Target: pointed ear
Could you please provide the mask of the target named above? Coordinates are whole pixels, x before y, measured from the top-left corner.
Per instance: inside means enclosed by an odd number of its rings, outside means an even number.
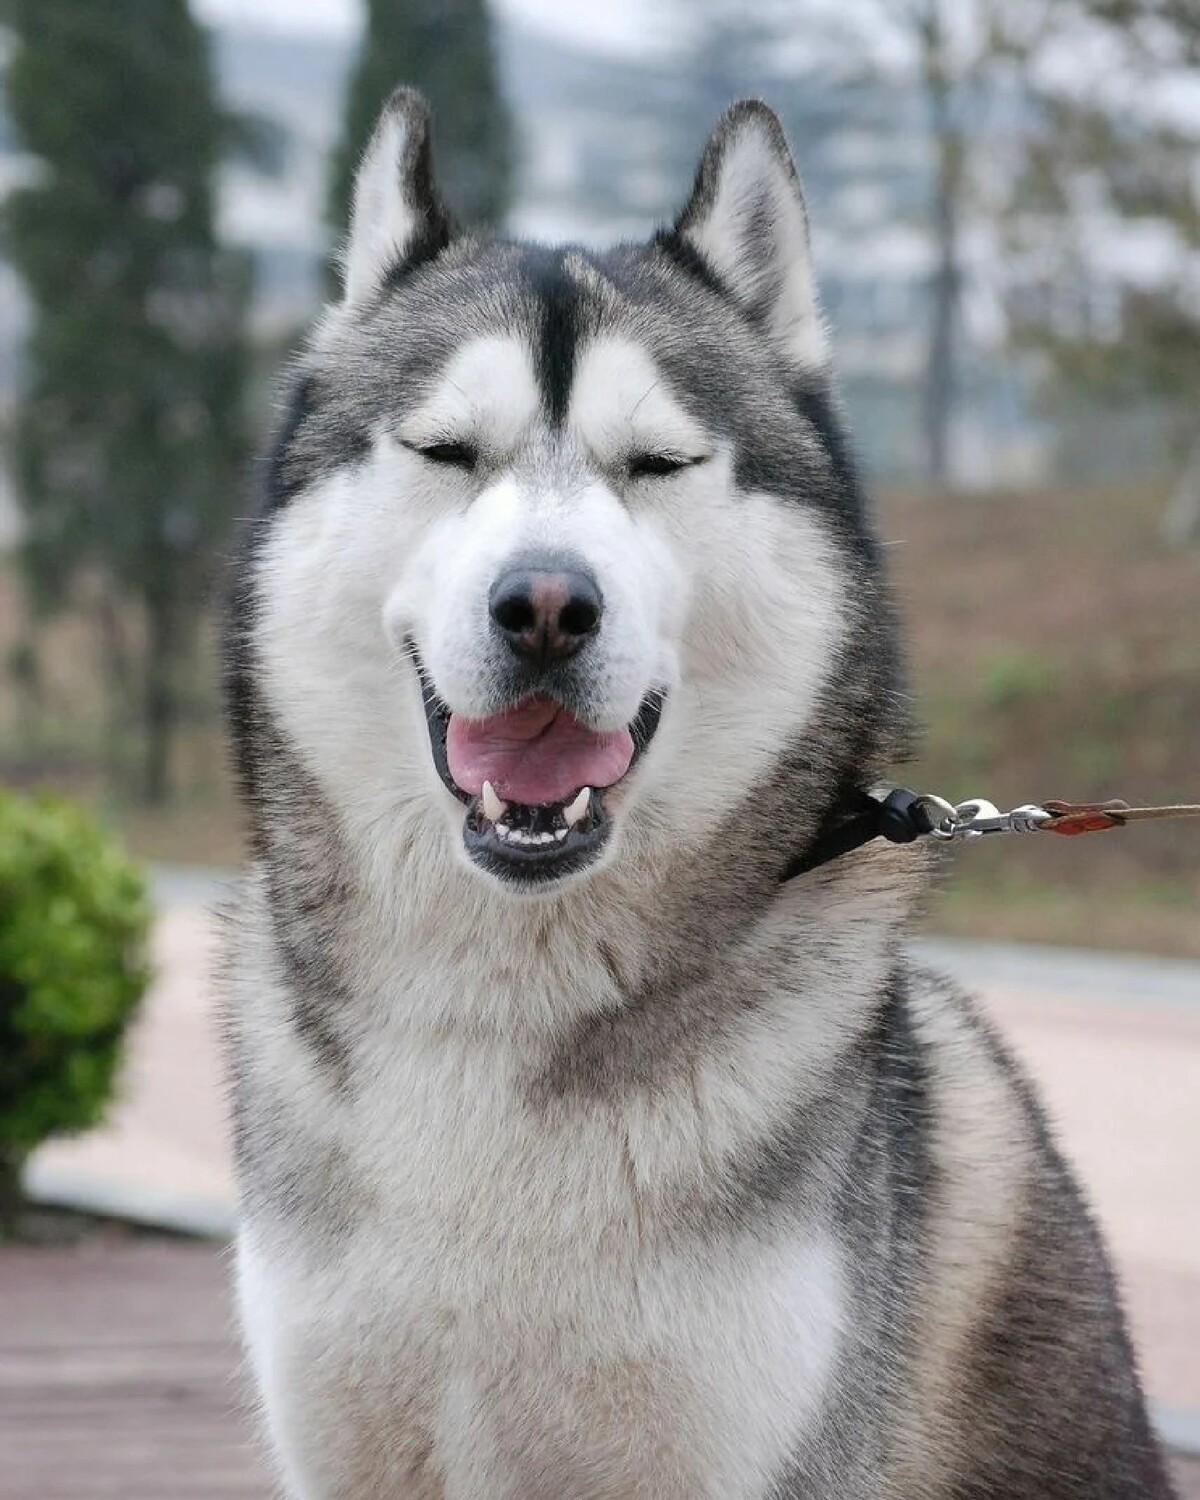
[[[757,100],[742,100],[731,107],[721,119],[708,142],[698,170],[692,197],[677,221],[673,236],[698,254],[744,311],[759,323],[789,365],[802,370],[821,369],[827,362],[826,338],[812,275],[807,218],[801,187],[784,131],[772,110]]]
[[[388,100],[362,159],[354,185],[350,227],[343,258],[345,297],[350,304],[371,299],[394,270],[433,257],[450,242],[456,228],[440,197],[433,176],[429,109],[423,97],[413,89],[398,88]]]

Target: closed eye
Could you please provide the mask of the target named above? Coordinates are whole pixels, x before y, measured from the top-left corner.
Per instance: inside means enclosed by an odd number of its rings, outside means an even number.
[[[406,442],[402,445],[430,462],[467,471],[473,470],[478,462],[478,451],[470,444],[458,441],[446,441],[427,444],[419,444]]]
[[[634,478],[651,477],[665,477],[679,472],[684,469],[695,466],[705,461],[704,455],[693,456],[675,453],[656,453],[646,452],[636,454],[630,457],[627,464],[629,476]]]

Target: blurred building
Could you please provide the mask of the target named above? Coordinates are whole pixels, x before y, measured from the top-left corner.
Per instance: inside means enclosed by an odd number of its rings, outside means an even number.
[[[929,182],[920,99],[878,84],[852,98],[818,71],[775,68],[735,35],[718,37],[701,56],[614,56],[567,44],[496,16],[498,59],[518,123],[522,173],[510,225],[517,234],[594,243],[639,236],[671,215],[685,197],[700,148],[716,114],[739,92],[759,92],[777,107],[793,137],[813,212],[815,249],[825,308],[833,327],[839,368],[864,458],[875,473],[902,480],[919,472],[919,393],[928,305],[930,245],[921,223]],[[340,129],[342,94],[353,59],[352,41],[231,26],[214,33],[214,60],[226,104],[257,121],[263,150],[226,163],[220,188],[220,228],[226,238],[251,252],[256,270],[255,330],[264,343],[279,345],[307,320],[320,296],[321,267],[330,242],[324,219],[328,156]],[[962,371],[965,392],[955,445],[961,481],[982,483],[1038,477],[1047,462],[1045,443],[1027,418],[1019,384],[999,352],[999,325],[976,289],[965,302],[971,353]],[[19,287],[8,268],[0,267],[0,411],[13,397],[24,324]],[[14,142],[0,121],[0,191],[24,169]]]

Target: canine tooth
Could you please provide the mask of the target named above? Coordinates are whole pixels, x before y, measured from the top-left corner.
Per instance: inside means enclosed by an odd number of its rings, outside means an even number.
[[[572,802],[564,808],[564,816],[567,826],[571,827],[580,822],[587,813],[590,805],[591,793],[590,787],[583,787]]]
[[[556,841],[561,841],[566,838],[568,830],[565,828],[555,829],[553,836]]]
[[[494,823],[498,822],[507,810],[507,804],[499,798],[490,782],[484,780],[482,788],[482,804],[484,813],[487,819]]]

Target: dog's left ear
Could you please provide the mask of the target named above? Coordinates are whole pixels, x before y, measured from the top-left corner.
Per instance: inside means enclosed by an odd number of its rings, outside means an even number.
[[[424,98],[418,91],[403,87],[396,90],[385,105],[359,167],[354,184],[349,235],[343,257],[345,297],[348,303],[368,302],[391,274],[437,255],[452,240],[456,227],[438,192],[433,173],[430,114]]]
[[[800,182],[782,126],[773,111],[759,100],[743,100],[730,107],[707,142],[690,200],[677,221],[672,236],[699,256],[727,291],[760,326],[789,366],[799,370],[821,369],[827,362],[826,339],[812,274],[807,218]]]

